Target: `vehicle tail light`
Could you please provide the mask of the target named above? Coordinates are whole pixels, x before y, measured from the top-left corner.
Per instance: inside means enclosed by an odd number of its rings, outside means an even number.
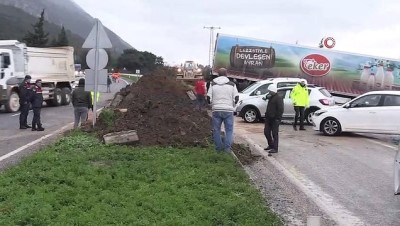
[[[320,99],[319,102],[324,105],[330,105],[330,104],[329,100],[325,99]]]

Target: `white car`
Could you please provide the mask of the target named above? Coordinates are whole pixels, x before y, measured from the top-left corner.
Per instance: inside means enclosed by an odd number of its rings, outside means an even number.
[[[259,95],[252,97],[239,101],[236,110],[236,115],[243,118],[245,121],[250,123],[258,121],[266,116],[265,114],[268,102],[262,99],[266,95]],[[312,118],[313,113],[318,110],[328,106],[333,106],[335,103],[334,99],[330,93],[326,89],[322,87],[308,86],[310,103],[310,107],[305,110],[305,119],[307,123],[311,124]],[[289,118],[294,119],[295,113],[292,101],[290,98],[290,93],[294,87],[285,87],[283,88],[278,88],[278,94],[284,98],[284,109],[283,118]]]
[[[373,91],[364,94],[356,98],[341,106],[320,110],[315,113],[312,118],[314,130],[323,132],[324,134],[329,136],[338,135],[342,132],[372,133],[389,134],[400,134],[400,91]]]
[[[274,84],[276,84],[278,88],[290,86],[294,86],[302,81],[303,81],[307,84],[307,80],[300,78],[272,78],[260,81],[259,81],[252,84],[239,93],[239,100],[244,100],[253,97],[267,94],[269,85]]]

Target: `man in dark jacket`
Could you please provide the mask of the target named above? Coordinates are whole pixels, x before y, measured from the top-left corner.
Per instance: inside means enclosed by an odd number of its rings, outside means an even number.
[[[74,128],[78,128],[79,124],[87,120],[88,111],[92,106],[92,100],[91,93],[88,91],[84,91],[85,82],[84,78],[81,78],[78,83],[78,85],[75,89],[72,94],[72,103],[74,108],[74,112],[75,118]]]
[[[33,110],[34,116],[33,114],[32,127],[32,131],[44,131],[44,128],[42,127],[40,113],[41,115],[41,110],[43,101],[42,86],[42,81],[43,80],[39,79],[37,80],[36,80],[32,90],[33,90],[32,100],[31,102]]]
[[[26,75],[23,81],[19,86],[19,91],[20,115],[19,117],[20,129],[24,129],[31,128],[27,123],[27,118],[29,113],[30,103],[32,93],[30,81],[31,81],[31,77],[30,75]]]
[[[284,111],[284,107],[283,98],[277,94],[277,88],[275,84],[271,84],[268,88],[269,92],[264,100],[269,99],[265,116],[265,123],[264,134],[266,138],[268,143],[268,147],[263,150],[269,150],[269,153],[278,153],[279,135],[279,125]]]

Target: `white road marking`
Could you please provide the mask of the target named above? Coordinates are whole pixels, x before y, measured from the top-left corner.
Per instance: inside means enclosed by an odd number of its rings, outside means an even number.
[[[28,148],[56,134],[65,130],[69,127],[73,125],[73,123],[68,123],[67,125],[56,131],[50,134],[48,134],[42,137],[27,144],[15,150],[4,155],[0,157],[0,162]]]
[[[130,85],[131,84],[127,81],[123,79],[120,79],[126,83],[126,85]]]
[[[56,131],[50,134],[48,134],[42,137],[27,144],[17,149],[2,156],[0,156],[0,162],[30,147],[56,134],[65,130],[69,127],[73,127],[71,126],[75,123],[71,122],[73,123],[68,123],[67,125]],[[96,111],[97,113],[101,111],[104,107],[102,107]]]
[[[334,198],[328,194],[323,192],[322,188],[315,184],[304,175],[299,172],[293,168],[287,169],[278,161],[273,157],[268,157],[268,155],[263,149],[260,145],[256,145],[256,143],[247,136],[243,135],[244,136],[238,136],[242,139],[247,143],[257,152],[264,156],[272,165],[281,172],[295,185],[307,196],[312,200],[327,214],[340,225],[346,226],[349,225],[356,226],[365,224],[361,219],[357,217],[343,206],[336,202]]]
[[[372,143],[376,144],[389,148],[396,150],[399,148],[392,145],[388,144],[378,141],[366,138],[367,140],[368,141]]]

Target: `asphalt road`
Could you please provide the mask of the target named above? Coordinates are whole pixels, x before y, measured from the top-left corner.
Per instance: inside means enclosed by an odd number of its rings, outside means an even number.
[[[308,127],[306,131],[294,131],[290,125],[280,125],[280,145],[279,152],[271,157],[266,157],[264,161],[268,161],[281,168],[283,172],[323,210],[329,214],[331,218],[345,225],[375,225],[396,226],[400,225],[400,196],[394,196],[393,168],[395,154],[398,147],[388,141],[391,136],[348,134],[337,137],[326,137]],[[255,144],[263,148],[267,146],[266,140],[263,134],[263,123],[247,124],[237,117],[236,124],[236,132],[246,136]]]
[[[30,129],[24,130],[19,130],[19,113],[5,113],[3,108],[0,109],[0,158],[5,155],[41,138],[54,133],[61,128],[73,122],[74,120],[74,113],[72,104],[67,106],[51,107],[42,107],[41,118],[45,131],[41,132],[37,131],[31,131]],[[119,83],[113,83],[111,86],[111,93],[102,93],[99,100],[98,109],[104,106],[113,98],[115,93],[128,84],[123,81]],[[31,124],[33,114],[31,110],[28,117],[28,124]],[[0,166],[2,166],[8,159],[0,160]]]

